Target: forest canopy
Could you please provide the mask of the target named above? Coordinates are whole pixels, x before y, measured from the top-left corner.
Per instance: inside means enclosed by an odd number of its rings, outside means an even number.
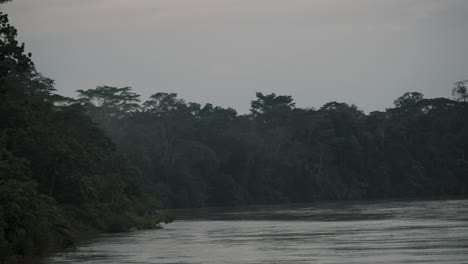
[[[80,89],[78,103],[84,107],[86,112],[111,138],[120,153],[127,156],[141,171],[145,189],[153,195],[167,207],[194,207],[293,202],[342,199],[369,199],[407,197],[427,197],[457,195],[466,195],[468,164],[466,159],[468,146],[468,127],[464,118],[468,110],[463,89],[465,82],[455,84],[453,99],[443,98],[426,99],[420,92],[409,92],[396,99],[393,108],[366,114],[355,106],[337,102],[330,102],[318,109],[310,108],[296,108],[292,96],[257,93],[255,99],[251,101],[251,114],[238,115],[234,109],[187,102],[174,93],[156,93],[139,105],[139,97],[128,87],[121,88],[104,86],[84,91]]]
[[[72,247],[77,233],[85,230],[124,231],[134,226],[145,228],[155,227],[164,220],[158,213],[160,208],[177,208],[339,200],[458,196],[468,194],[468,109],[467,80],[455,83],[452,90],[453,98],[426,98],[420,92],[409,92],[396,99],[392,108],[366,114],[356,106],[341,102],[330,102],[319,108],[297,108],[291,96],[257,93],[251,102],[250,114],[239,115],[235,109],[184,101],[175,93],[156,92],[145,101],[129,87],[100,86],[85,90],[77,90],[78,98],[67,98],[56,93],[53,81],[37,71],[24,45],[16,40],[17,30],[9,23],[7,14],[0,13],[0,262],[20,256],[33,256],[45,254],[55,248]]]

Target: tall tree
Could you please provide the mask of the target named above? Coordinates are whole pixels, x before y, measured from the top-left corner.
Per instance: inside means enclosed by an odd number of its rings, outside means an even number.
[[[285,111],[292,110],[295,105],[291,96],[278,96],[274,93],[265,95],[260,92],[256,92],[256,100],[251,101],[251,108],[250,110],[252,114],[256,115],[273,111]]]
[[[467,101],[468,103],[468,93],[466,85],[468,82],[468,80],[463,80],[465,81],[460,81],[455,83],[452,92],[452,94],[457,101],[466,103]]]

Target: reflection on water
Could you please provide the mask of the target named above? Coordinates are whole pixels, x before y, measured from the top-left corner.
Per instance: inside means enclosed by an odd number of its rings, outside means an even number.
[[[80,247],[76,252],[63,255],[59,254],[45,261],[45,263],[248,263],[452,263],[468,263],[468,200],[457,200],[455,201],[440,201],[333,203],[221,209],[207,209],[175,211],[178,221],[166,226],[163,230],[142,231],[118,235],[104,235]]]

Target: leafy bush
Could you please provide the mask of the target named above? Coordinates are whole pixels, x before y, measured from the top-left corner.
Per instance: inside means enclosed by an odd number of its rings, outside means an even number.
[[[42,255],[46,253],[55,246],[59,246],[65,243],[72,244],[69,232],[69,228],[62,213],[55,205],[52,199],[37,192],[37,185],[32,181],[24,182],[13,180],[0,180],[0,215],[0,259],[4,260],[14,255],[31,256]]]

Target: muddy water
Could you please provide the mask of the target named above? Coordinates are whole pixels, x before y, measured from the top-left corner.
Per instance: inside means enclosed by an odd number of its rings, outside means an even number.
[[[46,260],[45,263],[172,263],[198,263],[203,264],[214,263],[354,263],[468,263],[468,200],[446,200],[442,201],[407,201],[324,203],[221,209],[183,210],[174,212],[178,220],[161,230],[142,231],[117,235],[103,235],[78,248],[76,252],[65,254],[59,254]]]

